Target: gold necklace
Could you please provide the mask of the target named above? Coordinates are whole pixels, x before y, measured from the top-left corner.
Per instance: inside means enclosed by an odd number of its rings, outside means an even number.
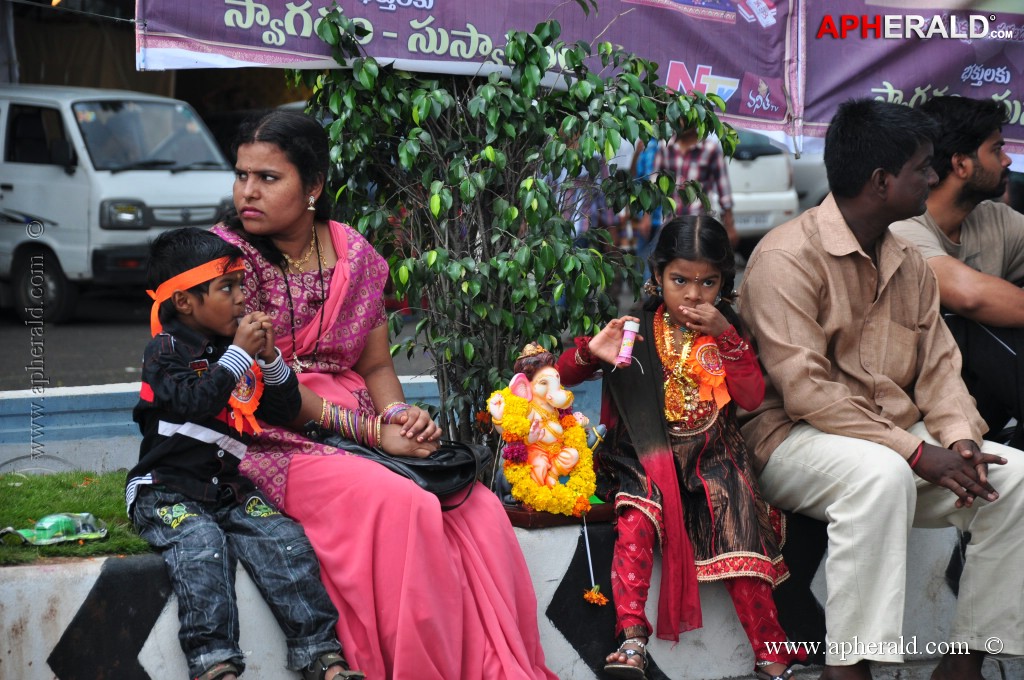
[[[312,229],[311,238],[308,251],[301,259],[294,259],[286,253],[284,253],[285,260],[289,267],[293,268],[298,272],[302,273],[306,271],[305,266],[315,252],[318,254],[320,267],[326,267],[326,262],[319,246],[318,240],[316,237],[316,227],[314,222]]]
[[[678,382],[688,387],[696,387],[696,382],[688,370],[687,362],[694,343],[698,335],[697,331],[681,328],[682,334],[682,341],[677,343],[674,333],[669,312],[664,312],[663,317],[663,334],[665,348],[672,354],[677,354],[676,359],[670,371],[671,376]]]
[[[655,317],[655,325],[657,349],[665,369],[664,390],[666,418],[671,422],[682,421],[690,418],[692,413],[700,407],[700,394],[698,382],[690,373],[687,359],[699,334],[695,331],[683,329],[682,341],[678,344],[674,336],[673,327],[669,314],[665,312],[660,318]]]
[[[319,317],[317,337],[310,361],[303,361],[297,354],[297,346],[295,330],[295,309],[285,267],[281,267],[288,303],[290,318],[290,324],[289,328],[291,336],[293,352],[290,364],[295,373],[301,373],[306,369],[315,365],[322,335],[325,312],[322,308],[317,316]],[[325,288],[323,270],[324,262],[322,254],[319,261],[320,305],[325,305]],[[320,249],[318,240],[314,230],[314,240],[318,253]]]

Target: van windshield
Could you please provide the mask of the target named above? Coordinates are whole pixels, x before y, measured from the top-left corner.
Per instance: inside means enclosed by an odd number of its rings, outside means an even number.
[[[94,166],[97,170],[123,171],[128,170],[212,170],[221,171],[231,169],[216,144],[193,110],[181,103],[120,100],[77,101],[72,108]]]

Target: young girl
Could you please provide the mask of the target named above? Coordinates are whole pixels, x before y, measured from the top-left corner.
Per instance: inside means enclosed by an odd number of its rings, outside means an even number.
[[[734,255],[725,228],[711,216],[683,216],[664,225],[650,259],[653,278],[644,288],[648,296],[639,317],[642,341],[635,344],[632,364],[611,370],[621,342],[623,322],[634,317],[613,320],[594,338],[576,338],[576,348],[562,354],[557,367],[565,385],[574,385],[605,366],[602,420],[610,429],[605,441],[596,453],[600,489],[609,489],[618,515],[611,581],[617,616],[616,633],[625,639],[618,649],[607,657],[606,672],[615,677],[644,679],[647,661],[646,644],[652,629],[645,615],[656,537],[661,543],[663,560],[657,636],[677,642],[679,633],[701,626],[697,582],[724,581],[755,653],[755,676],[760,680],[783,680],[792,676],[791,664],[805,659],[784,651],[770,652],[765,643],[787,639],[778,622],[771,589],[788,576],[769,509],[760,495],[736,418],[736,406],[752,411],[762,400],[765,388],[756,355],[737,330],[740,320],[730,305],[735,275]]]

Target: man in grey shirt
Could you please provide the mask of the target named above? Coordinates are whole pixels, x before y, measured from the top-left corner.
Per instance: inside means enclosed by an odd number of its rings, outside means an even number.
[[[1024,252],[1024,216],[1003,203],[993,202],[1006,192],[1010,160],[1004,151],[1002,127],[1007,121],[1007,111],[1001,102],[955,97],[934,98],[921,108],[940,125],[932,164],[940,179],[927,200],[926,214],[893,224],[890,230],[917,247],[936,276],[945,319],[963,354],[963,377],[994,437],[1012,417],[1019,421],[1013,445],[1024,444],[1022,397],[1024,393]]]

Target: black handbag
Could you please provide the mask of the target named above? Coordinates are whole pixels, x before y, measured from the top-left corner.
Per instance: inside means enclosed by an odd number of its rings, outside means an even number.
[[[481,468],[492,459],[493,453],[488,447],[478,444],[469,444],[453,441],[441,441],[438,449],[425,458],[420,458],[391,455],[377,448],[368,447],[316,427],[307,431],[307,436],[316,441],[377,462],[398,474],[411,480],[423,489],[441,498],[466,490],[465,494],[454,504],[442,504],[441,509],[445,511],[457,508],[469,499]]]

